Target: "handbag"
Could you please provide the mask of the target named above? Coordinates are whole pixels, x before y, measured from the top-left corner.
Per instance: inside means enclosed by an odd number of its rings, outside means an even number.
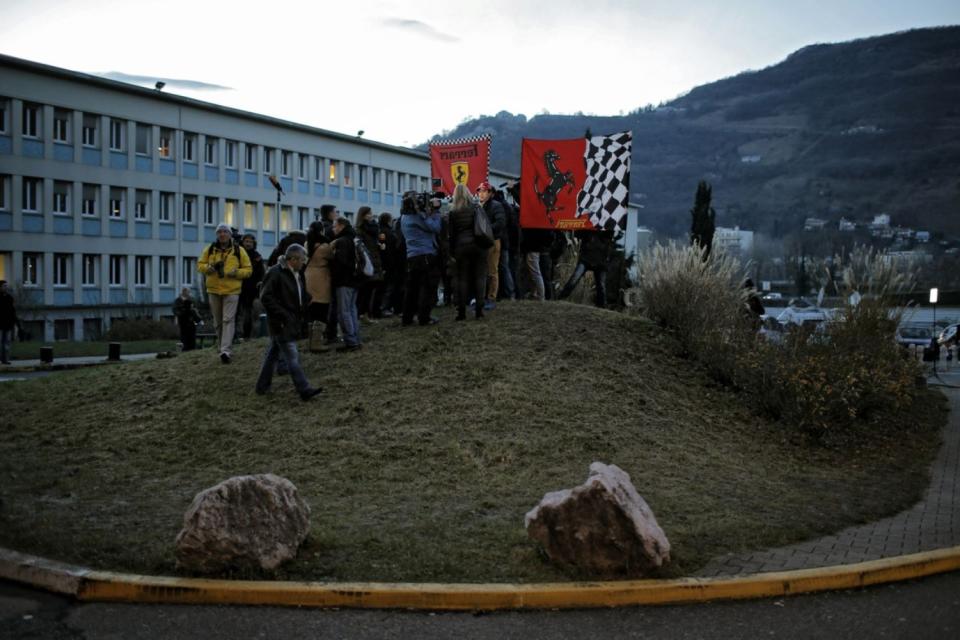
[[[486,249],[492,247],[495,242],[492,226],[486,213],[481,207],[477,206],[474,211],[474,235],[476,245],[482,249]]]

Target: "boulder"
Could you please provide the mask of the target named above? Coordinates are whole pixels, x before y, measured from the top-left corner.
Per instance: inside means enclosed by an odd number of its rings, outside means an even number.
[[[191,571],[206,573],[243,568],[274,569],[284,562],[295,557],[309,530],[309,507],[299,495],[296,487],[287,479],[271,474],[232,477],[197,494],[184,516],[183,528],[176,537],[176,555],[178,567]]]
[[[583,485],[570,489],[547,493],[536,507],[526,514],[525,521],[528,536],[541,545],[551,560],[564,568],[592,576],[606,578],[643,577],[670,562],[670,544],[650,508],[631,482],[629,475],[617,466],[594,462],[590,467],[590,474]]]

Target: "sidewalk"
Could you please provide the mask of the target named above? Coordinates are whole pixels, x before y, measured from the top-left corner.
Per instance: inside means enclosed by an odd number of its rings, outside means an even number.
[[[960,389],[942,388],[949,401],[950,415],[941,449],[931,468],[930,485],[921,501],[910,509],[883,520],[845,529],[834,535],[784,547],[716,557],[697,573],[697,577],[714,577],[815,568],[875,560],[960,545]],[[931,379],[929,383],[944,383],[960,386],[960,373],[955,370],[942,376],[942,380]]]
[[[0,376],[4,373],[16,373],[35,370],[67,369],[98,365],[110,362],[105,355],[95,356],[54,357],[52,364],[47,364],[38,359],[13,360],[10,365],[0,365]],[[143,353],[121,355],[121,361],[133,361],[157,358],[157,353]]]

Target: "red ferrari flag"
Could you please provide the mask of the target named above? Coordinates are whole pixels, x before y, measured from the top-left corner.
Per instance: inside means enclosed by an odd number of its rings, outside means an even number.
[[[473,194],[481,183],[489,180],[489,163],[490,135],[447,141],[429,144],[434,191],[441,191],[451,196],[456,184],[465,184]]]
[[[542,140],[524,139],[522,144],[520,222],[523,228],[576,229],[604,229],[625,228],[629,195],[629,177],[633,135],[629,131],[613,135],[565,140]]]

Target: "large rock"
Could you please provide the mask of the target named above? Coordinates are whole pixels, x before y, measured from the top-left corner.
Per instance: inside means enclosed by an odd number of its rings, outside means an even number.
[[[593,576],[606,578],[642,577],[670,562],[670,544],[650,508],[632,484],[629,475],[617,466],[594,462],[590,467],[590,474],[584,484],[571,489],[547,493],[538,505],[524,516],[529,537],[542,545],[550,559],[563,567]]]
[[[238,568],[256,568],[271,570],[294,557],[309,531],[309,507],[299,495],[296,487],[287,479],[271,474],[233,477],[197,494],[184,517],[184,525],[176,539],[177,566],[188,570],[206,573]]]

